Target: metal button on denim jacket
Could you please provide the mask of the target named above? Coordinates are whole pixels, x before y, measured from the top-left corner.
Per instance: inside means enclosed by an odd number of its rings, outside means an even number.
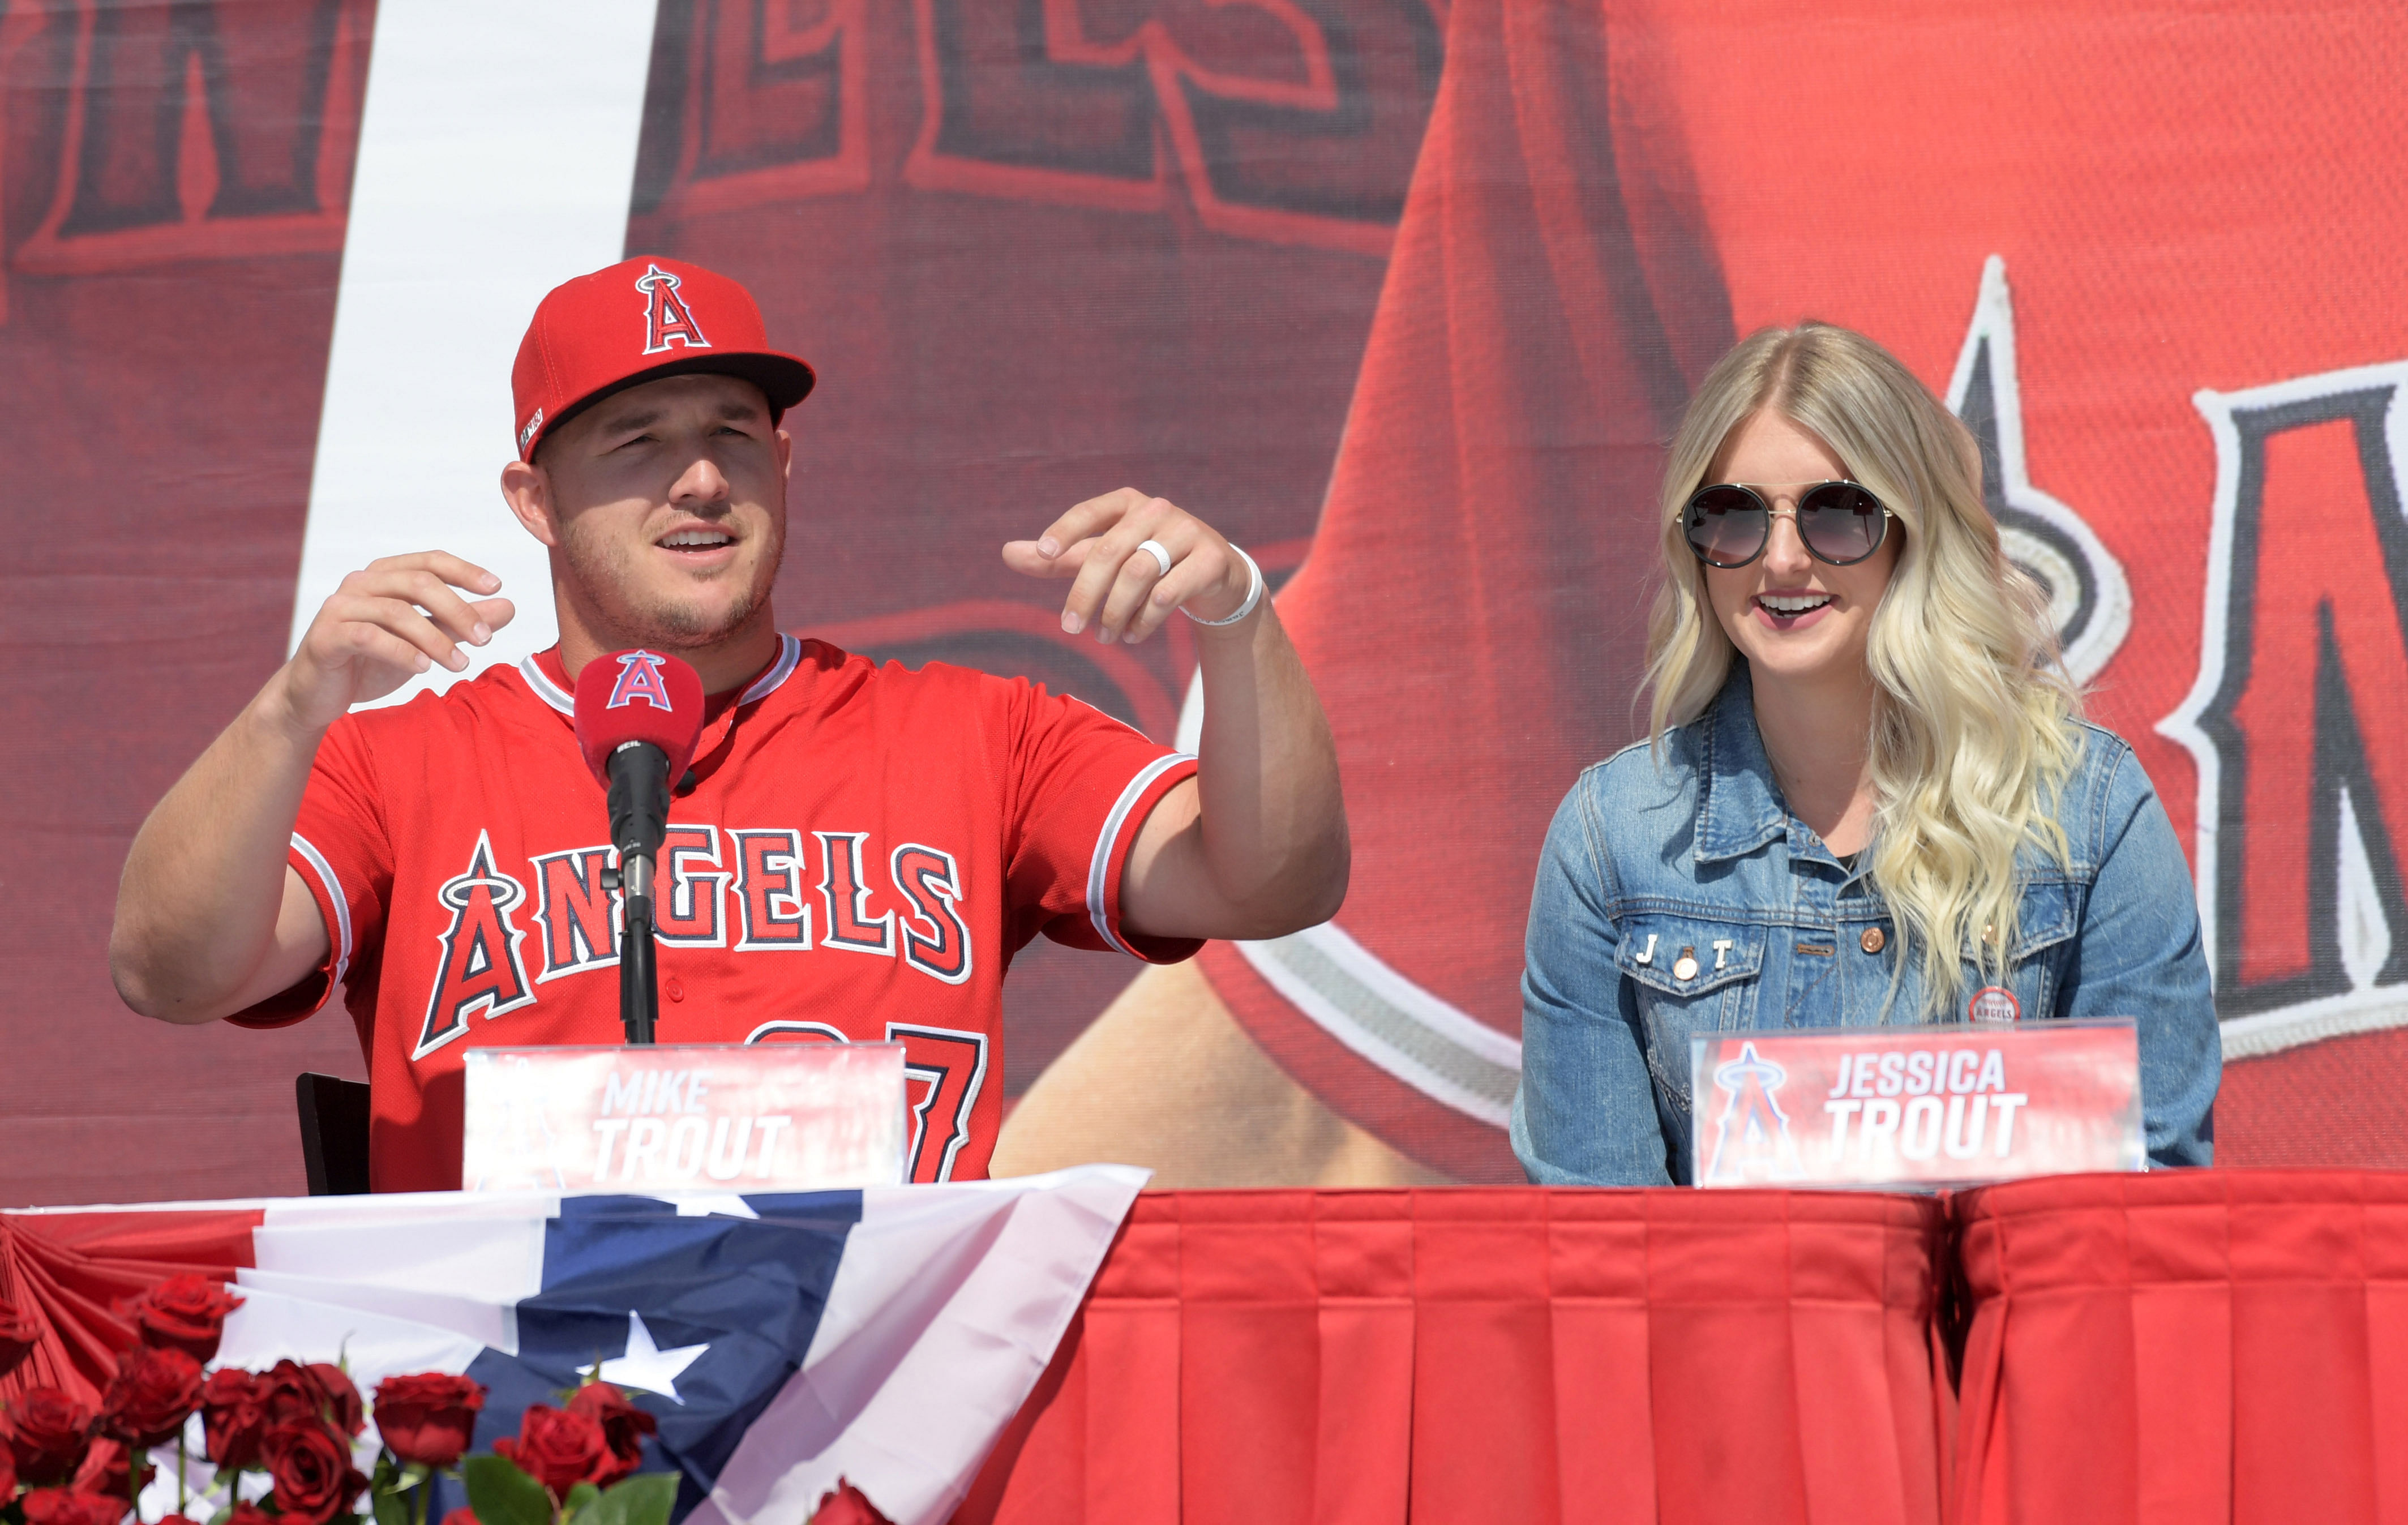
[[[1640,1185],[1686,1181],[1692,1127],[1688,1040],[1696,1031],[1964,1021],[1968,999],[1983,985],[1971,940],[1960,951],[1968,977],[1948,1011],[1928,1015],[1917,956],[1871,883],[1867,854],[1853,871],[1788,812],[1776,788],[1755,723],[1743,665],[1702,717],[1668,734],[1661,767],[1643,742],[1585,770],[1557,813],[1541,859],[1526,942],[1522,1078],[1512,1108],[1512,1143],[1532,1181]],[[2082,757],[2057,801],[2071,863],[2029,845],[2019,856],[2020,918],[2004,982],[2025,1020],[2121,1015],[2138,1019],[2146,1144],[2154,1165],[2207,1165],[2221,1050],[2190,874],[2168,819],[2132,750],[2111,732],[2086,725]]]

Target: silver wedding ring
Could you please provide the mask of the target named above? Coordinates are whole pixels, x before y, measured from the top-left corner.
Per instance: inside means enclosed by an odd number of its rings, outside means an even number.
[[[1173,559],[1167,548],[1155,540],[1149,539],[1140,543],[1137,549],[1150,554],[1157,563],[1159,570],[1158,575],[1167,576],[1172,568]]]

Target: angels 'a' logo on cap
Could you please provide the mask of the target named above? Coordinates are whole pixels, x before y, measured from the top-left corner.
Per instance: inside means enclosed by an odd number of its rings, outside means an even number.
[[[649,298],[646,313],[647,342],[643,352],[647,355],[667,352],[674,344],[695,349],[711,347],[678,290],[681,281],[676,274],[661,270],[656,264],[648,264],[646,271],[633,284]]]
[[[674,707],[661,671],[666,660],[662,655],[638,649],[620,655],[621,670],[617,676],[606,707],[612,709],[625,707],[639,698],[660,711],[673,711]]]

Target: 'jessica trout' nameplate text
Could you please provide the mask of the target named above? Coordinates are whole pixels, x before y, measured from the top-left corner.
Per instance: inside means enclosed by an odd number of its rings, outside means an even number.
[[[1729,1032],[1693,1036],[1693,1182],[1705,1187],[1781,1185],[1937,1186],[2076,1172],[2133,1171],[2145,1167],[2135,1026],[2128,1018],[2095,1022]]]

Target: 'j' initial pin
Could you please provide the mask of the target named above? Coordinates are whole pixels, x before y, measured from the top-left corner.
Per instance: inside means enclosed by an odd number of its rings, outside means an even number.
[[[1654,952],[1658,937],[1657,933],[1649,933],[1647,938],[1644,949],[1633,958],[1634,963],[1643,966],[1651,965],[1653,961]]]
[[[1685,982],[1695,977],[1699,970],[1694,948],[1684,946],[1672,967],[1672,971],[1676,979]]]

